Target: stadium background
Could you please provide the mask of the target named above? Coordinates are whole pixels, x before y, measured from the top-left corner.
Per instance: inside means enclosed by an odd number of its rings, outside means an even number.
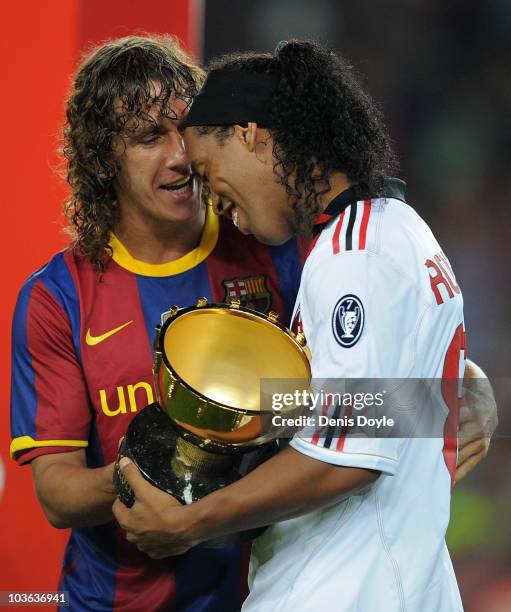
[[[370,91],[383,109],[401,161],[401,177],[408,181],[408,199],[432,227],[450,259],[464,294],[470,356],[486,370],[497,388],[501,422],[487,460],[455,490],[449,543],[467,612],[509,612],[511,608],[511,434],[509,369],[511,337],[511,283],[505,281],[509,274],[511,231],[510,214],[511,90],[509,75],[511,54],[511,3],[506,0],[487,1],[389,0],[385,2],[324,0],[144,0],[19,0],[2,2],[1,70],[2,198],[3,238],[1,242],[4,283],[0,333],[2,406],[0,421],[0,552],[2,563],[0,590],[55,590],[66,532],[54,530],[46,522],[35,498],[29,469],[18,469],[8,458],[8,433],[10,322],[17,293],[24,279],[66,243],[60,211],[67,190],[56,174],[58,133],[64,114],[64,102],[70,79],[81,53],[103,39],[142,31],[175,33],[198,59],[206,60],[221,52],[233,50],[271,50],[279,40],[291,37],[316,38],[347,56],[365,77]]]

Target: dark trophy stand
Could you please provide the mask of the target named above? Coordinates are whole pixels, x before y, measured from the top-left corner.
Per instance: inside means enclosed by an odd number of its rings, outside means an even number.
[[[205,471],[197,472],[181,461],[175,452],[180,434],[158,404],[154,402],[138,413],[129,426],[118,455],[129,457],[138,468],[146,480],[155,486],[171,495],[184,505],[192,503],[210,493],[239,479],[241,475],[237,469],[232,466],[232,461],[228,458],[227,469],[216,472]],[[131,507],[135,501],[134,493],[116,466],[114,473],[114,482],[117,489],[119,498],[126,506]]]
[[[173,496],[184,505],[192,503],[220,488],[232,483],[277,452],[277,446],[275,442],[267,444],[257,451],[248,453],[249,457],[237,457],[233,466],[232,456],[217,456],[226,468],[218,471],[196,471],[181,461],[175,448],[179,443],[179,433],[168,416],[164,412],[156,401],[141,410],[131,422],[119,451],[119,458],[123,456],[129,457],[143,475],[151,484]],[[128,507],[132,507],[135,502],[135,494],[120,471],[116,462],[114,470],[114,482],[119,499]],[[240,534],[243,540],[250,540],[263,532],[265,528],[260,528]],[[228,539],[223,538],[208,542],[209,546],[224,546]],[[241,470],[235,464],[241,462]]]

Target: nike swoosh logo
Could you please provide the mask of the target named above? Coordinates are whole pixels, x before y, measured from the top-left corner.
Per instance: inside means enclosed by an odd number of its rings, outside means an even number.
[[[122,325],[104,333],[98,336],[93,336],[90,332],[90,327],[87,331],[86,336],[86,344],[90,346],[94,346],[102,342],[116,333],[123,329],[129,325],[134,322],[131,320]]]

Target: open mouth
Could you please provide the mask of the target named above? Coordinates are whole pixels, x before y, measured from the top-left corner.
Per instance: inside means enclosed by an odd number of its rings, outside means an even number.
[[[192,176],[187,177],[187,178],[177,182],[160,185],[160,188],[169,191],[176,193],[185,193],[192,188],[193,178]]]

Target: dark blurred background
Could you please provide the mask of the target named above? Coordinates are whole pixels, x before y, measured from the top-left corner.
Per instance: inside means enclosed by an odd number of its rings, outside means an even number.
[[[350,60],[383,111],[400,160],[400,175],[408,184],[408,201],[428,222],[450,260],[464,295],[469,354],[491,377],[498,394],[500,422],[487,460],[455,488],[448,542],[467,612],[511,612],[511,418],[510,414],[511,310],[511,105],[511,0],[475,1],[406,0],[345,2],[332,0],[208,0],[205,5],[203,56],[206,61],[221,53],[238,50],[272,51],[279,41],[290,37],[319,40]]]

